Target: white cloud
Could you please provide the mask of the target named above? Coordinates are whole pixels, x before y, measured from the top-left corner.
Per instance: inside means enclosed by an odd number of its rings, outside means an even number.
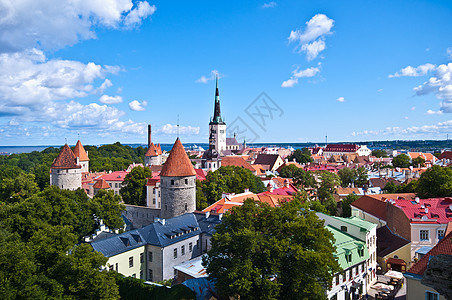
[[[344,97],[340,97],[336,99],[338,100],[336,101],[340,102],[344,102],[345,101]]]
[[[129,28],[137,24],[155,12],[155,6],[151,6],[146,2],[138,2],[134,9],[132,0],[79,0],[75,1],[31,0],[16,1],[12,0],[2,0],[0,4],[0,52],[9,52],[20,51],[38,46],[43,49],[59,49],[69,45],[73,45],[82,40],[96,38],[94,27],[101,26],[109,28]]]
[[[273,1],[267,3],[265,3],[261,6],[263,9],[276,7],[277,5],[277,3]]]
[[[129,108],[134,111],[144,111],[147,109],[145,108],[147,105],[147,101],[144,101],[140,102],[136,100],[134,100],[129,103]]]
[[[407,116],[405,116],[404,119],[407,120],[410,118]]]
[[[446,52],[448,57],[448,59],[452,59],[452,47],[448,47],[450,48],[447,48]]]
[[[12,126],[16,126],[20,124],[17,120],[13,119],[12,118],[8,124],[8,125]]]
[[[443,113],[441,110],[437,111],[429,110],[425,113],[428,115],[442,115]]]
[[[378,92],[382,92],[384,90],[381,88],[376,91]]]
[[[122,102],[123,100],[121,96],[116,96],[102,95],[99,100],[101,103],[108,104],[117,104]]]
[[[202,76],[198,79],[195,81],[198,83],[203,83],[205,84],[212,80],[214,80],[216,77],[217,75],[220,79],[222,77],[218,70],[215,69],[211,71],[209,76],[208,77],[204,76]]]
[[[410,77],[414,77],[423,76],[432,71],[435,70],[436,66],[432,64],[428,63],[427,64],[421,65],[417,67],[408,66],[402,69],[394,74],[390,75],[388,75],[389,78],[398,77],[403,77],[407,76]]]
[[[334,21],[323,14],[317,14],[308,21],[304,30],[300,29],[295,30],[291,31],[290,35],[288,39],[290,43],[295,42],[299,43],[296,49],[299,52],[306,52],[308,62],[309,61],[314,59],[326,48],[325,41],[325,37],[332,34],[331,30],[334,25]]]
[[[166,124],[158,131],[162,133],[170,135],[171,134],[176,134],[178,133],[182,135],[198,135],[200,131],[200,127],[184,126],[179,126],[170,124]]]
[[[452,113],[452,62],[447,64],[443,64],[436,67],[434,76],[419,86],[414,88],[415,93],[419,96],[428,94],[433,93],[437,98],[442,100],[440,107],[440,110],[445,113]]]
[[[141,24],[142,20],[155,13],[156,9],[155,5],[150,6],[148,2],[144,1],[137,3],[137,7],[131,10],[124,20],[124,24],[128,27],[132,27]]]
[[[97,90],[97,92],[101,94],[102,93],[108,88],[112,86],[113,85],[111,81],[109,79],[105,79],[105,80]]]
[[[412,109],[411,110],[413,111],[417,108],[414,106],[410,108]]]
[[[320,72],[320,64],[319,62],[318,67],[311,67],[303,70],[299,70],[298,66],[293,72],[292,70],[292,74],[291,78],[285,81],[281,84],[281,87],[286,88],[295,86],[298,82],[298,78],[314,77],[315,76]]]

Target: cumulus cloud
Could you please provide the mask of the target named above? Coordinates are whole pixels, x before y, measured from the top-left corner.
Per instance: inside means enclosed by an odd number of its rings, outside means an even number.
[[[158,131],[162,133],[169,135],[178,133],[182,135],[198,135],[200,131],[200,127],[184,126],[179,126],[170,124],[166,124]]]
[[[273,1],[267,3],[265,3],[261,6],[263,9],[276,7],[277,5],[277,3]]]
[[[442,115],[443,113],[441,110],[437,111],[429,110],[425,113],[428,115]]]
[[[344,97],[340,97],[336,99],[338,100],[336,101],[340,102],[344,102],[345,101]]]
[[[350,135],[355,136],[364,136],[368,135],[377,136],[389,136],[387,135],[396,136],[411,136],[416,135],[420,136],[422,135],[430,138],[433,137],[441,137],[445,134],[452,133],[452,120],[447,120],[449,121],[440,122],[436,124],[419,126],[414,126],[405,128],[397,127],[388,127],[382,130],[367,130],[360,132],[354,132]]]
[[[305,29],[298,29],[291,31],[288,39],[290,43],[298,43],[295,51],[301,52],[305,52],[307,56],[307,60],[310,61],[316,58],[326,47],[325,40],[326,36],[330,35],[333,33],[331,30],[334,25],[334,20],[329,18],[323,14],[317,14],[308,21]]]
[[[76,1],[30,0],[15,1],[11,0],[0,1],[0,52],[11,52],[20,51],[38,46],[43,49],[59,49],[65,46],[76,44],[80,40],[92,39],[96,37],[94,29],[97,25],[109,28],[129,28],[135,26],[155,12],[156,8],[145,1],[136,3],[135,8],[131,0],[80,0]]]
[[[389,78],[398,77],[403,77],[407,76],[410,77],[414,77],[423,76],[434,70],[436,66],[432,64],[428,63],[427,64],[421,65],[417,67],[408,66],[402,69],[394,74],[388,75]]]
[[[121,103],[123,100],[121,96],[116,96],[102,95],[99,100],[101,103],[108,104],[114,104]]]
[[[209,76],[204,76],[204,75],[200,77],[200,78],[195,81],[198,83],[203,83],[205,84],[212,80],[213,80],[218,76],[220,78],[222,77],[219,72],[219,71],[215,69],[211,71]]]
[[[318,67],[311,67],[303,70],[299,70],[298,66],[293,72],[292,70],[292,74],[291,78],[285,81],[281,84],[281,87],[286,88],[295,86],[298,82],[298,78],[312,77],[316,76],[320,71],[320,65],[319,63]]]
[[[144,111],[147,109],[145,108],[147,105],[147,101],[144,101],[140,102],[136,100],[134,100],[129,103],[129,108],[134,111]]]
[[[0,54],[0,115],[17,114],[23,114],[37,106],[39,106],[50,101],[85,97],[95,91],[94,84],[96,80],[104,78],[107,74],[115,74],[119,71],[119,67],[106,66],[102,66],[91,62],[86,64],[76,61],[55,59],[51,60],[47,59],[42,51],[36,49],[32,49],[21,52]]]

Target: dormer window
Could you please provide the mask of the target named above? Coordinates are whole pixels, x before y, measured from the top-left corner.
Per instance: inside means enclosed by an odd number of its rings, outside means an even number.
[[[347,232],[347,226],[341,226],[341,231],[346,232]]]

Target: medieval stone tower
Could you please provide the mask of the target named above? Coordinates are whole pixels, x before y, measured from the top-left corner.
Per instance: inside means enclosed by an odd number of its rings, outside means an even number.
[[[80,141],[81,140],[78,140],[75,147],[73,152],[75,156],[79,159],[81,167],[81,172],[89,172],[89,161],[88,154],[85,150],[83,146]]]
[[[191,163],[179,138],[177,138],[170,153],[170,154],[163,167],[160,174],[161,192],[161,217],[166,219],[178,216],[187,213],[194,212],[196,208],[196,173]]]
[[[66,143],[57,157],[54,161],[51,167],[50,184],[57,186],[62,189],[75,190],[81,187],[81,183],[82,167],[80,164],[79,158],[75,156],[73,152]]]
[[[144,163],[145,161],[145,166],[160,165],[162,164],[162,152],[160,144],[156,145],[153,144],[151,137],[151,125],[148,125],[148,149],[145,155]]]

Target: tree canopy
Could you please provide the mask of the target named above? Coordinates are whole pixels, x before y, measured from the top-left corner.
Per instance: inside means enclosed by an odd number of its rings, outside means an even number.
[[[305,164],[313,161],[313,160],[311,156],[311,152],[306,148],[301,149],[303,150],[297,149],[290,155],[286,158],[290,161],[293,161],[295,158],[295,161],[301,164]]]
[[[146,187],[147,179],[152,177],[152,173],[150,169],[146,167],[145,168],[138,166],[132,169],[126,176],[122,184],[123,185],[120,191],[124,203],[129,204],[135,205],[146,206]]]
[[[444,197],[448,197],[452,196],[452,168],[448,167],[444,168],[435,165],[431,168],[427,169],[420,177],[417,184],[416,191],[419,197],[423,198]]]
[[[240,299],[323,299],[325,295],[325,290],[331,283],[333,275],[341,270],[334,256],[333,235],[323,225],[314,212],[303,209],[300,201],[295,200],[289,203],[284,203],[281,207],[273,208],[266,204],[247,199],[242,206],[235,207],[223,217],[222,223],[216,226],[216,232],[212,238],[212,247],[203,260],[210,278],[215,280],[218,293],[223,297],[240,297]]]
[[[407,168],[410,166],[410,158],[408,155],[404,154],[400,154],[393,158],[392,163],[392,164],[394,167]]]
[[[326,171],[321,171],[316,173],[321,182],[320,183],[317,189],[317,196],[320,201],[326,208],[331,215],[335,215],[337,210],[337,203],[333,195],[335,193],[336,189],[341,183],[339,176],[337,174]]]
[[[206,177],[206,179],[202,183],[202,189],[208,203],[211,204],[221,199],[222,193],[235,193],[237,194],[242,193],[247,189],[254,193],[265,192],[265,187],[260,178],[254,175],[248,170],[244,168],[236,166],[223,166],[213,172],[209,172]]]
[[[424,167],[425,165],[425,159],[423,157],[419,156],[417,157],[412,160],[412,166],[415,167]]]
[[[294,184],[298,187],[315,187],[316,183],[314,177],[313,177],[311,172],[303,170],[303,169],[292,164],[290,165],[284,166],[281,170],[280,175],[281,177],[286,178],[293,178],[294,180]]]
[[[372,150],[371,155],[376,157],[383,158],[388,157],[388,156],[387,152],[381,149],[374,149],[376,150]]]

